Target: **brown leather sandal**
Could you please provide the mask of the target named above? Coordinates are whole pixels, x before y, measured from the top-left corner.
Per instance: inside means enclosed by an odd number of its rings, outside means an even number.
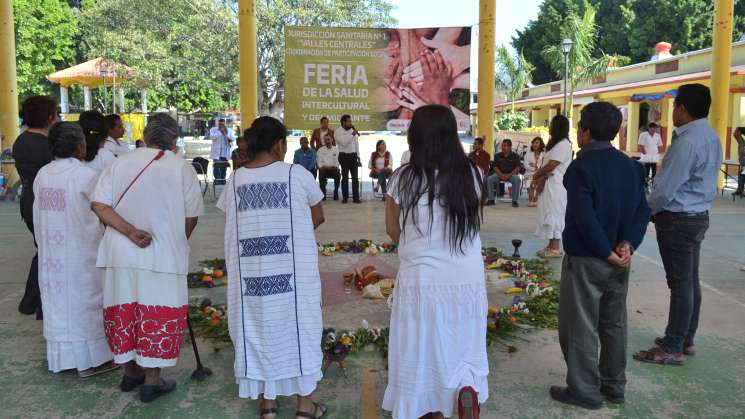
[[[690,345],[688,346],[684,346],[683,349],[683,355],[690,356],[695,356],[696,354],[696,350],[694,345]],[[655,339],[655,344],[661,347],[662,347],[664,343],[664,339],[663,337],[659,337]]]
[[[640,351],[634,354],[633,357],[637,361],[662,365],[682,366],[684,362],[684,358],[682,354],[671,354],[666,352],[660,347],[657,346],[645,351]]]
[[[275,400],[276,406],[269,408],[262,408],[260,403],[259,412],[259,419],[264,419],[266,415],[272,415],[276,418],[278,417],[279,407],[279,403]],[[265,401],[262,397],[262,403]]]
[[[318,404],[320,403],[312,402],[315,408],[313,413],[304,412],[300,411],[296,411],[296,416],[305,418],[314,419],[319,419],[325,416],[328,410],[328,408],[324,405]],[[321,414],[317,415],[320,409]]]

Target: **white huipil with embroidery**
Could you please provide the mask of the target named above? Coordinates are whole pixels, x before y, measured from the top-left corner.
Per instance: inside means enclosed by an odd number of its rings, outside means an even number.
[[[44,336],[47,342],[47,357],[49,370],[56,372],[68,369],[83,370],[100,365],[113,359],[105,338],[103,323],[103,306],[102,273],[95,265],[98,247],[104,230],[95,214],[91,211],[89,198],[99,173],[73,158],[55,160],[42,168],[36,177],[33,188],[36,198],[33,208],[35,233],[39,254],[39,282],[44,312]]]
[[[324,198],[311,174],[299,166],[276,162],[260,168],[239,168],[230,179],[217,204],[226,214],[225,243],[228,277],[228,313],[230,334],[235,348],[235,373],[240,397],[273,399],[277,396],[308,395],[312,393],[321,377],[322,356],[320,342],[322,333],[321,288],[316,241],[310,209]]]

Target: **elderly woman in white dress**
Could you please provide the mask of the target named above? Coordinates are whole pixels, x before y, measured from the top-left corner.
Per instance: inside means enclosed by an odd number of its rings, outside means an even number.
[[[321,368],[322,360],[321,343],[322,331],[321,286],[315,230],[324,220],[321,202],[324,196],[310,173],[301,166],[284,163],[287,147],[285,127],[273,117],[262,117],[255,120],[244,135],[250,145],[251,161],[236,170],[228,182],[217,204],[226,214],[224,246],[228,273],[228,308],[229,330],[235,349],[235,375],[240,398],[261,399],[260,419],[278,418],[277,396],[297,396],[296,417],[316,419],[325,415],[326,407],[314,402],[312,395],[322,377]]]
[[[545,145],[542,137],[535,137],[531,143],[530,149],[526,154],[524,158],[524,165],[525,169],[524,178],[524,184],[529,185],[528,192],[529,198],[528,207],[537,207],[538,194],[537,190],[532,183],[533,178],[538,169],[543,165],[543,160],[545,149]]]
[[[543,157],[543,165],[533,176],[532,184],[537,190],[540,196],[536,220],[537,225],[536,234],[541,238],[549,240],[547,247],[538,252],[538,256],[544,258],[559,258],[564,256],[561,247],[561,239],[565,224],[565,216],[567,201],[567,193],[563,183],[564,174],[572,159],[572,146],[569,140],[569,120],[560,114],[551,119],[549,130],[550,138],[546,148],[546,152]]]
[[[118,368],[107,345],[103,324],[103,296],[101,271],[96,268],[96,256],[103,229],[96,215],[91,211],[89,199],[99,174],[82,163],[85,154],[85,139],[80,125],[70,122],[62,122],[53,126],[49,133],[49,142],[55,160],[41,168],[32,187],[36,197],[33,206],[33,212],[36,240],[39,247],[39,273],[41,297],[44,309],[43,330],[47,345],[48,369],[54,373],[75,368],[82,379]]]
[[[188,240],[203,210],[202,192],[193,166],[175,154],[178,125],[167,113],[157,113],[150,116],[144,134],[147,146],[121,156],[103,171],[92,196],[92,208],[107,228],[98,251],[97,266],[104,268],[104,326],[108,343],[117,363],[126,365],[120,389],[129,392],[140,386],[140,401],[148,403],[175,389],[175,381],[161,379],[161,369],[177,364],[185,330],[188,311],[188,294],[186,278],[190,251]]]
[[[384,395],[383,408],[392,412],[393,418],[412,419],[431,414],[433,418],[450,417],[457,405],[458,412],[469,418],[477,417],[480,406],[488,397],[488,363],[486,349],[486,313],[488,309],[480,236],[483,196],[483,173],[465,155],[459,141],[456,120],[450,109],[439,104],[419,107],[414,113],[408,132],[408,141],[411,152],[410,162],[395,172],[390,183],[386,203],[386,230],[399,247],[400,264],[394,293],[390,327],[389,366],[388,385]]]

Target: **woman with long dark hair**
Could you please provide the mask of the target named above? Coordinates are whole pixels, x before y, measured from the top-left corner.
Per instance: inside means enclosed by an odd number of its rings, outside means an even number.
[[[547,247],[538,252],[538,256],[544,258],[558,258],[564,256],[561,247],[561,239],[565,224],[565,215],[567,200],[567,194],[563,184],[564,174],[572,159],[572,145],[569,139],[569,120],[561,115],[556,115],[551,121],[549,127],[550,138],[543,159],[543,165],[533,176],[532,187],[536,189],[540,195],[536,222],[537,226],[536,234],[541,238],[549,240]]]
[[[529,200],[528,207],[536,207],[538,198],[537,189],[532,184],[532,180],[537,170],[542,166],[545,149],[545,145],[543,139],[539,136],[533,139],[531,143],[530,151],[526,153],[524,160],[525,164],[524,182],[530,186],[528,189]]]
[[[319,418],[325,415],[327,408],[314,402],[312,395],[322,377],[321,367],[322,361],[321,340],[322,332],[321,287],[315,230],[324,220],[321,202],[323,196],[311,173],[302,166],[284,163],[284,158],[287,150],[286,129],[279,120],[269,117],[255,119],[243,136],[250,146],[251,160],[235,170],[216,205],[226,213],[225,238],[225,251],[228,275],[228,314],[230,335],[235,347],[235,373],[240,398],[261,399],[260,419],[278,418],[277,396],[297,396],[297,417]]]
[[[86,165],[100,173],[117,159],[115,155],[110,149],[105,148],[108,130],[105,118],[103,114],[97,111],[84,111],[79,118],[78,123],[83,130],[86,141],[86,152],[85,159]]]
[[[417,418],[431,413],[434,418],[451,417],[458,399],[458,410],[477,414],[479,407],[488,397],[488,364],[486,352],[486,320],[487,302],[480,236],[484,190],[482,171],[467,158],[458,137],[456,120],[449,108],[437,104],[419,107],[414,113],[408,132],[411,160],[395,172],[389,185],[386,201],[386,231],[399,246],[400,267],[398,273],[390,325],[389,378],[382,408],[392,412],[394,418]]]
[[[384,140],[379,140],[376,144],[376,150],[371,155],[368,166],[371,171],[369,175],[373,179],[377,179],[377,183],[374,187],[374,191],[377,192],[380,188],[385,195],[387,191],[387,181],[393,172],[392,167],[392,158],[390,153],[386,148],[386,144]]]

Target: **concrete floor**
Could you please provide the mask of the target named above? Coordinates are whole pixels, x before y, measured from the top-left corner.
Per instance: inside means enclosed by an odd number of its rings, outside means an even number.
[[[597,418],[660,418],[745,417],[745,273],[739,271],[744,258],[745,202],[722,198],[715,203],[710,231],[703,246],[701,277],[705,283],[702,319],[697,343],[699,354],[682,367],[662,367],[637,363],[629,358],[627,402],[623,407],[608,407],[594,413],[561,406],[548,399],[548,386],[562,383],[565,370],[555,331],[531,332],[511,355],[498,346],[490,348],[490,397],[483,409],[482,418]],[[0,374],[0,417],[192,417],[207,418],[256,416],[256,403],[238,399],[232,368],[233,355],[230,346],[200,342],[205,362],[216,374],[201,384],[188,380],[194,365],[191,346],[184,346],[178,366],[164,372],[180,384],[176,392],[151,405],[142,405],[133,395],[118,392],[119,372],[81,381],[71,373],[53,375],[46,370],[45,348],[40,322],[18,313],[16,308],[23,289],[34,245],[19,216],[17,203],[4,202],[0,204]],[[628,301],[630,326],[629,352],[649,347],[654,337],[662,332],[667,316],[668,294],[652,226],[644,244],[636,253]],[[379,410],[386,381],[385,364],[374,352],[350,357],[349,378],[340,377],[334,366],[320,385],[315,397],[332,407],[327,418],[363,418],[390,417]],[[318,230],[319,242],[364,238],[384,240],[382,202],[370,199],[358,207],[331,202],[326,205],[327,223]],[[545,244],[533,237],[535,210],[527,208],[513,209],[504,204],[485,209],[486,221],[482,233],[483,245],[496,245],[511,252],[511,239],[523,239],[522,255],[531,255]],[[222,216],[209,198],[207,214],[202,218],[192,241],[192,266],[201,259],[222,257]],[[326,308],[326,325],[337,326],[345,319],[354,324],[357,314],[349,315],[349,307]],[[333,271],[359,260],[337,256],[321,259],[321,271]],[[293,400],[280,398],[282,419],[294,417]],[[385,313],[384,304],[357,310]],[[396,266],[395,256],[382,258],[388,265]],[[225,291],[217,288],[210,293],[218,295]]]

